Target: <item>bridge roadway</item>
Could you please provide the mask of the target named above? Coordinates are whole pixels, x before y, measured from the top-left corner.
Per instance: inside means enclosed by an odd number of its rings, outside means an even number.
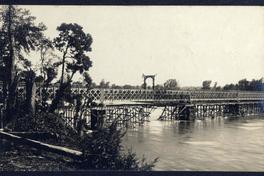
[[[196,91],[174,90],[151,90],[119,89],[92,89],[87,93],[83,95],[91,97],[98,103],[102,103],[106,106],[114,106],[131,105],[129,106],[138,105],[152,105],[159,106],[179,104],[217,104],[221,103],[228,104],[240,103],[247,102],[245,103],[264,101],[264,92],[237,91]],[[74,89],[73,92],[77,93],[82,93],[82,91]]]
[[[135,121],[142,121],[138,120],[143,116],[146,117],[155,107],[162,107],[163,111],[161,115],[162,119],[189,119],[190,116],[203,117],[215,115],[219,115],[221,116],[226,113],[239,115],[240,114],[246,114],[263,113],[264,91],[252,92],[254,91],[217,91],[195,90],[190,91],[188,90],[162,90],[128,89],[98,89],[100,88],[89,89],[82,87],[74,86],[71,88],[72,94],[81,94],[84,98],[88,98],[102,105],[93,107],[94,110],[103,111],[107,117],[106,119],[110,119],[116,117],[123,119],[127,119],[127,117]],[[52,86],[46,89],[50,100],[53,98],[59,86]],[[25,98],[25,86],[21,85],[18,88],[18,94],[21,98]],[[64,116],[67,118],[72,119],[72,115],[67,115],[75,111],[72,109],[66,110],[66,108],[62,111],[65,111]],[[36,98],[41,99],[42,87],[37,86]],[[90,110],[87,110],[86,118],[88,119],[92,116]],[[0,95],[1,93],[1,85],[0,87]],[[70,113],[66,113],[67,110]]]
[[[264,101],[264,90],[262,91],[221,91],[199,90],[161,90],[139,89],[103,89],[99,88],[87,89],[86,87],[73,85],[71,88],[72,94],[80,94],[87,98],[91,98],[95,101],[100,102],[104,102],[107,104],[120,104],[120,100],[121,101],[132,104],[138,102],[143,102],[147,103],[154,102],[164,102],[168,101],[173,102],[181,101],[190,102],[205,102],[209,101],[214,102],[244,101],[251,101],[249,100],[258,101]],[[54,97],[55,94],[59,86],[55,84],[47,88],[47,92],[50,98]],[[26,91],[24,83],[19,83],[17,92],[20,97],[25,97],[25,93]],[[37,98],[41,98],[42,87],[37,85],[37,89],[36,92]],[[4,92],[0,81],[0,95]]]
[[[117,117],[123,119],[134,119],[133,121],[141,122],[145,120],[151,112],[151,111],[157,107],[162,107],[163,111],[159,118],[162,120],[179,120],[204,119],[205,117],[226,116],[237,116],[261,113],[264,112],[263,104],[264,102],[264,92],[234,91],[195,91],[173,90],[133,90],[125,89],[121,90],[105,89],[94,89],[89,91],[89,97],[92,97],[96,101],[104,106],[100,109],[104,111],[106,119],[110,119],[113,117]],[[144,113],[143,117],[140,113]]]
[[[131,104],[135,104],[141,102],[147,103],[160,102],[176,102],[180,101],[189,102],[209,102],[207,101],[216,102],[244,101],[264,101],[264,91],[221,91],[199,90],[161,90],[139,89],[103,89],[99,88],[87,89],[86,87],[72,85],[71,90],[73,94],[80,94],[84,97],[93,99],[95,101],[99,102],[103,102],[107,105],[113,104],[120,104],[121,102]],[[48,94],[51,99],[55,94],[59,86],[57,85],[52,85],[46,89]],[[25,97],[25,84],[20,83],[17,92],[20,97]],[[43,88],[41,86],[37,86],[36,94],[37,98],[41,98],[41,93]],[[2,87],[0,82],[0,94],[3,92]]]
[[[90,99],[100,105],[90,108],[86,108],[83,117],[94,129],[99,124],[98,120],[92,120],[93,118],[98,119],[104,119],[105,122],[110,122],[114,119],[120,119],[120,123],[124,125],[142,123],[148,120],[149,116],[153,109],[160,107],[163,109],[159,119],[164,120],[188,120],[197,118],[202,119],[206,117],[225,116],[228,114],[241,116],[242,115],[249,114],[264,113],[264,91],[255,92],[251,91],[215,91],[195,90],[191,91],[187,90],[156,90],[134,89],[101,89],[97,88],[93,89],[88,89],[85,87],[72,86],[71,90],[72,94],[81,94],[84,99]],[[75,110],[74,106],[69,107],[65,106],[60,111],[67,124],[74,127],[76,123],[74,118]],[[55,96],[58,86],[54,85],[46,89],[49,101]],[[18,87],[18,97],[24,99],[26,91],[25,85],[20,84]],[[36,99],[41,100],[43,87],[37,86],[36,95]],[[3,91],[2,86],[0,86],[0,98]],[[92,123],[93,121],[97,123]]]

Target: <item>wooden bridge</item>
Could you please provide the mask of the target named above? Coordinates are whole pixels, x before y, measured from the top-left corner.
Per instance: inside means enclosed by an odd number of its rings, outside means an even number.
[[[143,101],[173,101],[171,102],[178,101],[187,101],[191,102],[206,101],[247,101],[251,100],[256,101],[260,101],[264,100],[264,92],[240,91],[198,91],[176,90],[157,90],[135,89],[87,89],[83,87],[73,87],[71,90],[73,94],[80,94],[83,96],[91,98],[95,101],[99,101],[106,104],[110,104],[118,101],[130,101],[134,102]],[[54,96],[58,87],[55,86],[48,88],[49,96]],[[20,87],[18,91],[23,94],[25,92],[23,87]],[[41,96],[40,91],[41,93],[41,88],[37,90],[38,96]]]
[[[263,105],[264,101],[264,92],[229,91],[195,91],[173,90],[133,90],[125,89],[127,90],[99,89],[90,90],[89,95],[94,97],[94,99],[103,103],[105,107],[97,108],[103,110],[106,118],[107,119],[117,116],[123,119],[132,119],[141,123],[148,120],[149,115],[153,109],[159,107],[163,108],[163,111],[159,118],[161,120],[186,120],[203,119],[207,117],[213,118],[217,116],[243,116],[253,114],[263,113],[264,111]]]
[[[74,87],[71,92],[75,94],[80,94],[85,97],[86,97],[91,99],[101,105],[92,107],[87,113],[88,122],[94,122],[90,124],[110,122],[114,119],[120,119],[120,124],[127,125],[143,124],[144,122],[149,120],[149,116],[152,111],[158,107],[162,108],[163,110],[159,118],[161,120],[186,120],[203,119],[208,117],[213,118],[217,116],[243,116],[253,114],[264,113],[264,92],[242,91],[206,91],[168,90],[157,90],[135,89],[93,89],[89,90],[84,88]],[[56,88],[51,88],[49,91],[51,95],[56,93]],[[70,117],[72,115],[63,115],[66,117]],[[66,109],[62,112],[67,113]],[[95,124],[93,128],[97,128]],[[98,120],[93,120],[94,118]]]
[[[87,108],[87,112],[84,113],[88,122],[95,124],[100,124],[99,121],[110,122],[114,119],[119,119],[121,124],[126,124],[124,125],[140,123],[141,124],[148,120],[149,116],[153,109],[159,107],[164,108],[159,120],[184,120],[203,119],[207,117],[226,116],[232,115],[233,116],[253,114],[264,112],[263,104],[264,100],[264,92],[240,91],[209,91],[165,90],[130,89],[88,89],[84,87],[76,87],[71,88],[72,94],[80,94],[85,98],[90,99],[100,105]],[[75,110],[74,106],[69,107],[63,107],[60,111],[63,117],[68,123],[73,125],[74,123],[73,115]],[[51,100],[59,86],[53,86],[46,89]],[[20,85],[17,92],[20,98],[25,97],[25,86]],[[37,89],[36,98],[41,100],[41,93],[43,88],[39,87]],[[93,125],[95,129],[97,125]]]

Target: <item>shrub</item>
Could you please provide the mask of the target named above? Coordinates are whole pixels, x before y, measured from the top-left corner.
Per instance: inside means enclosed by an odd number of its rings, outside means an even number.
[[[79,137],[77,134],[77,132],[70,127],[66,125],[59,115],[50,113],[37,113],[36,115],[32,117],[28,115],[24,115],[24,114],[20,117],[16,118],[16,120],[10,123],[8,126],[12,131],[21,132],[36,132],[47,133],[52,134],[55,138],[56,140],[51,142],[58,145],[71,144],[77,145],[75,141],[78,141]]]
[[[117,129],[117,121],[115,121],[108,127],[106,127],[92,133],[92,134],[84,136],[81,142],[81,148],[83,153],[81,159],[82,160],[77,161],[79,169],[90,169],[125,170],[151,170],[154,166],[158,159],[156,159],[150,163],[146,162],[144,156],[142,160],[140,160],[135,156],[137,155],[130,150],[126,154],[121,143],[122,141],[122,137],[126,134],[121,129]]]

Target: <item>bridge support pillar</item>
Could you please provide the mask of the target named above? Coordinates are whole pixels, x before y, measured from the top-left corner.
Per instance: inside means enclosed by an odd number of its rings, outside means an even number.
[[[224,114],[229,115],[235,115],[236,116],[241,114],[241,108],[239,104],[227,104],[229,105],[225,105],[224,110]]]
[[[264,113],[264,102],[262,102],[260,103],[261,109],[261,113]]]
[[[180,106],[179,109],[179,120],[194,120],[195,111],[193,107],[186,106],[182,105],[184,106]]]

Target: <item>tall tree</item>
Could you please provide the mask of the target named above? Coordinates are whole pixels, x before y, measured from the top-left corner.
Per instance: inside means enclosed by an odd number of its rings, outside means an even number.
[[[4,6],[0,14],[2,22],[1,25],[1,52],[4,64],[4,71],[6,75],[3,81],[4,82],[5,102],[7,111],[6,117],[12,119],[15,103],[17,84],[19,80],[18,67],[20,62],[23,65],[28,65],[29,61],[24,57],[23,53],[28,53],[32,50],[34,50],[37,48],[39,41],[43,36],[43,31],[47,28],[41,23],[37,25],[34,23],[35,17],[31,16],[29,11],[24,9],[10,5],[8,6]]]
[[[71,24],[62,23],[57,29],[59,32],[59,36],[54,39],[54,44],[57,49],[62,53],[61,62],[61,71],[60,84],[59,89],[56,94],[49,109],[49,112],[54,112],[58,105],[61,100],[63,99],[65,90],[70,87],[73,76],[78,72],[82,74],[89,69],[92,65],[91,60],[86,53],[91,51],[92,38],[90,34],[86,34],[81,26],[75,23],[74,24],[70,23]],[[67,79],[64,78],[67,76]]]
[[[54,47],[52,41],[49,39],[45,37],[43,37],[40,41],[38,49],[40,53],[40,62],[41,60],[40,67],[40,74],[43,79],[44,80],[45,80],[47,76],[47,72],[45,72],[45,69],[52,66],[50,65],[55,63],[54,62],[56,55],[52,52],[54,51]]]

